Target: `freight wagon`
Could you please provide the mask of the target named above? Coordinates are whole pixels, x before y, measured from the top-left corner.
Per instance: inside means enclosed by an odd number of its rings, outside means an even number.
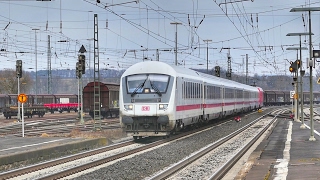
[[[100,86],[100,100],[101,116],[103,116],[103,118],[114,117],[118,117],[119,113],[119,84],[115,83],[105,83],[99,82],[98,86]],[[94,115],[94,101],[95,103],[94,94],[94,82],[90,82],[84,87],[83,92],[83,109],[85,113],[89,113],[89,114],[93,119]],[[96,101],[98,101],[97,98]]]
[[[70,112],[71,110],[77,112],[78,108],[77,104],[78,102],[78,95],[74,94],[40,94],[36,95],[32,94],[27,94],[28,100],[24,104],[24,115],[30,117],[37,115],[42,118],[47,111],[54,113],[54,111],[59,111],[60,113],[64,111]],[[12,116],[17,116],[18,108],[17,94],[0,94],[0,110],[7,119],[11,119]]]
[[[44,116],[47,111],[48,113],[48,109],[47,107],[39,106],[33,106],[29,107],[24,107],[24,116],[27,116],[28,118],[32,118],[32,117],[37,115],[38,117],[42,117]],[[12,107],[7,107],[3,108],[3,114],[6,119],[10,119],[14,116],[17,116],[18,114],[18,107],[16,106],[10,106]],[[22,107],[20,107],[20,113],[22,113]]]

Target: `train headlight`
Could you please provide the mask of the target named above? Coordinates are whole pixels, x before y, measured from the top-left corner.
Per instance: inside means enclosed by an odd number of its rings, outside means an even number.
[[[168,104],[159,104],[159,110],[164,110],[168,108]]]
[[[133,110],[133,105],[124,105],[125,110]]]

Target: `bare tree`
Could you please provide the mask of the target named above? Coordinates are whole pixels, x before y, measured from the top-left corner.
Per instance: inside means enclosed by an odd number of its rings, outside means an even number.
[[[0,93],[5,94],[17,94],[18,92],[18,79],[16,76],[16,71],[14,70],[4,70],[0,71]],[[25,72],[24,71],[21,79],[20,77],[20,93],[29,93],[30,88],[33,86],[33,82],[31,78],[29,73]]]

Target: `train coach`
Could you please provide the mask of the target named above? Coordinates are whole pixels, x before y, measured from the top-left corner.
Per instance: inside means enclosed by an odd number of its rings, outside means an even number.
[[[292,103],[292,99],[290,96],[290,91],[272,90],[265,90],[264,93],[264,106],[276,106],[291,105]],[[313,92],[313,103],[316,104],[320,104],[320,92]],[[303,92],[303,100],[304,104],[310,104],[310,92]],[[299,93],[299,98],[300,96],[300,91]]]
[[[258,109],[263,106],[263,92],[262,88],[250,86],[233,81],[205,74],[181,67],[169,65],[165,63],[156,61],[146,61],[134,65],[128,68],[123,74],[120,81],[119,103],[120,111],[120,121],[121,125],[129,136],[132,136],[137,139],[143,136],[167,136],[171,133],[193,125],[200,123],[234,114]]]
[[[114,83],[106,82],[108,83],[97,82],[100,83],[96,86],[100,87],[100,110],[102,118],[117,117],[119,116],[119,85],[118,83]],[[94,83],[96,82],[90,82],[84,87],[83,92],[83,109],[85,113],[89,113],[89,114],[93,119],[94,115],[94,105],[95,101],[94,96]]]

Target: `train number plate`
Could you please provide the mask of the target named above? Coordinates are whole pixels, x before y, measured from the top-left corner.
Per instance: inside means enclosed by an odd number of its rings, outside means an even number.
[[[150,111],[150,106],[142,106],[141,110],[144,111]]]

